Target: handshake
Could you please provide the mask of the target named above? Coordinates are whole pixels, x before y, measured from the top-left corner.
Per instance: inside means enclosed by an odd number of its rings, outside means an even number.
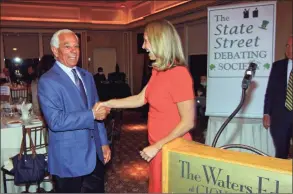
[[[110,112],[111,108],[105,106],[104,107],[102,102],[97,102],[93,107],[92,109],[94,116],[96,120],[104,120]]]

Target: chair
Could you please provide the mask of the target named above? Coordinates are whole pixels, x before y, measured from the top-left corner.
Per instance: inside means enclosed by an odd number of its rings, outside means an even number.
[[[111,113],[110,115],[109,113],[109,115],[105,120],[104,122],[106,130],[107,130],[107,136],[109,144],[110,149],[113,150],[114,137],[114,133],[112,132],[114,132],[115,122],[114,118]]]
[[[107,131],[107,135],[109,143],[110,148],[112,153],[111,154],[113,159],[114,155],[114,149],[115,141],[118,140],[119,142],[120,138],[121,129],[122,117],[122,110],[118,109],[113,109],[107,118],[104,123]]]
[[[30,128],[26,128],[23,124],[23,131],[26,131],[29,137],[29,141],[22,141],[21,144],[25,143],[25,152],[26,150],[29,154],[33,148],[38,153],[46,154],[47,153],[48,139],[47,127],[43,126]],[[3,166],[2,165],[1,170],[3,174],[3,181],[4,193],[7,193],[7,182],[10,181],[14,181],[14,178],[7,178],[7,175],[14,176],[13,173],[8,170]],[[36,182],[38,183],[26,184],[26,188],[25,192],[28,193],[29,191],[29,186],[34,184],[38,186],[37,187],[36,193],[41,193],[46,192],[45,190],[40,187],[40,182]],[[45,178],[49,177],[49,174],[47,173],[43,182],[51,182],[51,180]]]
[[[113,111],[114,123],[114,127],[113,134],[115,138],[115,139],[120,140],[121,130],[122,125],[123,111],[122,109],[114,109]]]
[[[11,88],[11,96],[12,102],[18,102],[20,98],[22,98],[26,100],[28,102],[30,99],[31,101],[31,91],[30,86],[24,86],[20,88]]]

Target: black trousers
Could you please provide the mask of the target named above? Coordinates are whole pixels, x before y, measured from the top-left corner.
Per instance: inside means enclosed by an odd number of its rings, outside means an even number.
[[[289,154],[290,148],[290,139],[293,138],[293,112],[292,112],[285,115],[284,116],[282,120],[281,119],[276,121],[272,119],[270,130],[271,134],[274,144],[276,152],[275,156],[276,158],[287,159]]]
[[[105,192],[104,187],[104,173],[105,175],[104,165],[99,159],[97,155],[97,159],[96,166],[93,172],[87,175],[82,176],[78,177],[62,178],[56,175],[52,175],[53,181],[54,181],[55,191],[57,193],[103,193]]]

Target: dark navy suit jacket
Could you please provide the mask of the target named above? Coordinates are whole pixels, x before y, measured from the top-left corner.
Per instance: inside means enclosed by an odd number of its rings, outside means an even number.
[[[96,165],[97,153],[100,160],[103,161],[103,156],[101,146],[108,144],[105,126],[101,123],[94,120],[92,109],[93,105],[99,100],[93,77],[90,73],[83,69],[77,67],[84,83],[87,93],[87,98],[88,106],[84,103],[77,87],[66,73],[56,64],[46,73],[40,78],[38,85],[38,93],[40,105],[49,129],[48,165],[48,167],[50,174],[57,175],[61,177],[76,177],[90,174],[94,169]]]
[[[289,112],[286,110],[285,106],[286,94],[288,78],[287,79],[288,71],[288,59],[282,59],[284,60],[280,60],[273,63],[266,91],[264,105],[264,114],[267,114],[271,116],[271,121],[275,124],[286,121],[289,117],[287,116]]]

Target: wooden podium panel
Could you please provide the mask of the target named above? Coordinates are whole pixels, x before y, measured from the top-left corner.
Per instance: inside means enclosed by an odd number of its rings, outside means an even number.
[[[286,160],[262,156],[253,154],[215,148],[179,138],[163,146],[163,170],[162,185],[164,193],[250,193],[292,193],[292,160]]]

